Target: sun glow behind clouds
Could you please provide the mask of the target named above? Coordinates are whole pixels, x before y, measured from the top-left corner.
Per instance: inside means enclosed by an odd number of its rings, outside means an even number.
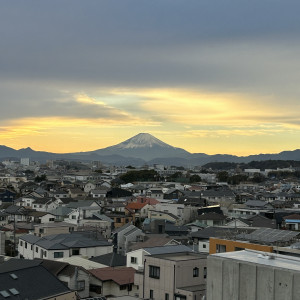
[[[299,107],[292,111],[282,105],[269,105],[272,99],[261,99],[247,95],[228,93],[210,93],[201,91],[184,89],[116,89],[102,88],[100,92],[94,89],[87,93],[67,92],[73,95],[67,98],[66,105],[76,107],[72,112],[65,107],[56,114],[51,111],[51,116],[16,118],[7,122],[0,127],[0,136],[2,143],[15,148],[30,146],[34,149],[61,153],[94,150],[116,144],[140,132],[149,132],[166,142],[177,147],[181,147],[191,152],[204,152],[209,154],[224,153],[243,155],[265,152],[278,152],[284,150],[297,148],[295,137],[300,135],[300,129],[296,113]],[[285,140],[285,144],[278,144],[278,139]],[[85,113],[79,117],[79,107]],[[63,106],[64,98],[61,103],[59,99],[55,102]],[[265,150],[262,150],[262,143]]]

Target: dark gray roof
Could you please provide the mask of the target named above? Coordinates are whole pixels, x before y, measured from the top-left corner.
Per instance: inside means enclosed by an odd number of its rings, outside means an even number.
[[[125,233],[124,232],[124,236],[127,236],[137,231],[142,232],[139,228],[135,227],[133,228]]]
[[[268,203],[264,201],[258,200],[248,200],[245,204],[246,206],[251,207],[265,207],[267,206],[271,208],[272,206]]]
[[[95,202],[97,201],[95,200],[82,200],[75,202],[71,202],[67,204],[68,209],[69,208],[73,208],[86,207],[90,206]]]
[[[218,190],[213,189],[205,190],[202,192],[202,196],[205,197],[235,197],[235,195],[232,190],[225,188],[227,189],[216,189]]]
[[[37,236],[36,236],[32,234],[28,234],[21,236],[20,239],[30,243],[33,244],[34,244],[42,238]]]
[[[105,221],[107,221],[113,223],[114,221],[110,218],[107,216],[103,214],[95,213],[93,213],[93,217],[94,216],[99,219]]]
[[[128,223],[124,225],[123,226],[118,228],[114,230],[114,233],[118,233],[122,231],[133,224],[129,223]]]
[[[92,247],[109,246],[112,244],[107,241],[103,240],[99,240],[93,239],[87,236],[83,233],[76,232],[76,233],[63,234],[51,235],[40,238],[28,234],[19,238],[23,240],[41,247],[48,250],[60,250],[72,248],[85,248]]]
[[[164,254],[177,253],[188,252],[192,252],[192,249],[184,245],[170,245],[166,246],[154,247],[148,247],[143,249],[151,255]]]
[[[213,212],[209,212],[198,216],[197,219],[200,220],[210,220],[221,221],[226,219],[226,215],[225,217],[224,215]]]
[[[49,212],[56,216],[66,216],[73,211],[72,210],[72,209],[67,207],[61,206],[58,207],[54,209]]]
[[[112,252],[107,254],[91,258],[89,260],[106,265],[112,267],[122,266],[126,266],[126,256]]]
[[[3,272],[5,271],[0,272],[0,291],[6,291],[10,297],[4,297],[0,292],[0,299],[28,299],[32,300],[39,299],[44,299],[53,298],[58,295],[70,292],[70,290],[59,280],[56,277],[43,267],[39,265],[30,265],[19,267],[23,264],[20,259],[19,262],[20,263],[12,262],[16,267],[10,266],[5,266],[6,263],[10,264],[10,261],[6,262],[1,265],[1,269],[3,268],[7,270],[10,269],[9,271]],[[15,289],[14,291],[16,295],[13,294],[11,289]],[[15,274],[14,278],[10,275]]]

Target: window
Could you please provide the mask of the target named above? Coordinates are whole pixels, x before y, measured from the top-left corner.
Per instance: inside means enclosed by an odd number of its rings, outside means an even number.
[[[101,286],[97,286],[97,285],[90,284],[89,291],[97,294],[101,294]]]
[[[169,300],[169,294],[167,292],[165,295],[165,300]]]
[[[78,249],[72,249],[72,255],[79,255],[80,254],[80,250]]]
[[[80,291],[85,289],[85,281],[83,280],[81,281],[77,281],[77,288],[78,286],[77,290],[81,290]]]
[[[216,251],[217,253],[221,253],[226,252],[226,245],[217,244],[216,247]]]
[[[206,248],[206,244],[203,244],[203,248]]]
[[[20,241],[20,246],[23,246],[23,241]]]
[[[199,268],[195,267],[194,269],[193,267],[193,277],[199,277]]]
[[[127,285],[120,285],[119,288],[121,290],[126,290],[127,289]]]
[[[154,266],[149,266],[149,276],[150,278],[154,278],[159,279],[160,277],[160,267]]]
[[[72,215],[72,219],[76,219],[76,215]]]
[[[202,276],[205,278],[207,278],[207,267],[204,267],[203,272],[204,275]]]
[[[36,253],[38,253],[38,247],[36,247]]]
[[[137,257],[131,257],[131,263],[136,264],[137,262]]]
[[[63,252],[54,252],[54,258],[61,258],[65,255],[64,254]]]
[[[151,299],[155,298],[153,297],[154,295],[153,290],[150,290],[150,299]]]

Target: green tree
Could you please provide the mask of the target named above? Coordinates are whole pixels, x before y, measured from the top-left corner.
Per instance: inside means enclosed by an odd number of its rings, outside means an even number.
[[[201,181],[201,177],[198,175],[191,175],[189,179],[190,183],[199,182]]]
[[[229,175],[227,171],[221,171],[217,173],[217,178],[219,182],[227,182],[229,177]]]
[[[47,180],[47,176],[44,174],[40,175],[42,176],[36,176],[35,178],[35,182],[39,183],[40,182],[46,181]]]

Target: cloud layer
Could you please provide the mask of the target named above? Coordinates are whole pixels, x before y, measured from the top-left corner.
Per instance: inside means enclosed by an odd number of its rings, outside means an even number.
[[[300,88],[298,82],[300,66],[300,50],[299,1],[260,1],[242,2],[237,0],[221,1],[198,0],[184,1],[175,0],[155,1],[126,0],[120,1],[35,1],[29,0],[23,3],[1,2],[0,7],[0,102],[0,143],[16,147],[29,146],[43,150],[76,151],[78,143],[87,150],[101,148],[121,141],[136,133],[148,131],[176,146],[188,145],[190,152],[248,153],[271,152],[299,148],[296,141],[300,136],[298,111],[299,107]],[[53,140],[58,137],[58,128],[61,141],[60,149],[56,150]]]

